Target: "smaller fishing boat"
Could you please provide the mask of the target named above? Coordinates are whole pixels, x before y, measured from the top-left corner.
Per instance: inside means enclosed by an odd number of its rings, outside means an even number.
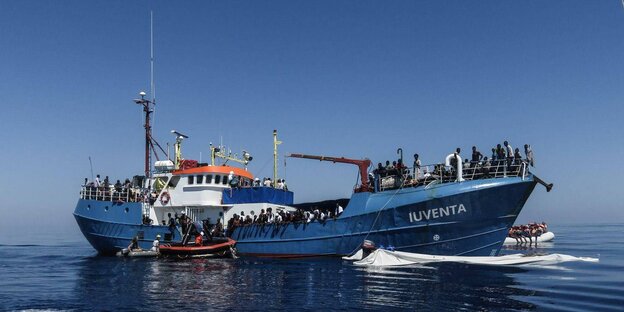
[[[184,259],[186,258],[209,257],[235,257],[235,252],[234,248],[236,241],[232,239],[223,237],[225,238],[214,238],[199,245],[193,243],[185,244],[178,243],[166,244],[160,246],[160,256],[164,257]]]

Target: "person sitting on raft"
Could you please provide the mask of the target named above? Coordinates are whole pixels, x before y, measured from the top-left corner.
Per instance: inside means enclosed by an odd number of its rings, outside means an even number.
[[[138,238],[136,235],[132,240],[130,244],[127,248],[130,251],[140,251],[142,250],[138,244]]]
[[[160,234],[158,234],[153,242],[153,247],[152,245],[151,251],[154,251],[159,252],[159,247],[160,243],[159,241],[161,237]]]

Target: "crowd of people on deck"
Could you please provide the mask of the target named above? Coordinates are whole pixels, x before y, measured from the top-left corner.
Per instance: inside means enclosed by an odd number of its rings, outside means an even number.
[[[422,166],[419,153],[414,154],[413,165],[411,169],[406,166],[402,158],[392,162],[386,160],[385,165],[379,162],[376,168],[369,174],[370,186],[377,190],[382,189],[381,180],[387,177],[394,177],[393,185],[383,187],[384,189],[397,187],[401,185],[405,185],[416,186],[435,179],[448,180],[454,180],[459,169],[458,160],[462,160],[460,148],[456,148],[450,160],[450,167],[446,167],[445,164],[440,163],[433,166],[433,170]],[[521,165],[523,162],[530,166],[534,166],[534,160],[532,148],[529,144],[524,144],[524,160],[519,148],[514,149],[508,141],[504,141],[502,145],[498,144],[492,148],[492,153],[489,158],[479,151],[476,146],[472,146],[471,159],[465,158],[462,162],[462,166],[463,176],[472,179],[489,178],[504,174],[510,176],[521,174]]]
[[[245,215],[242,211],[241,215],[235,214],[227,221],[227,236],[231,236],[235,228],[255,224],[261,225],[268,224],[274,224],[305,223],[309,223],[317,221],[322,223],[330,219],[335,219],[343,213],[344,208],[337,203],[335,209],[323,209],[315,208],[310,211],[299,209],[293,212],[285,210],[278,210],[274,212],[272,207],[268,207],[265,212],[262,208],[259,214],[249,214]]]
[[[532,238],[535,238],[535,243],[537,243],[537,238],[548,231],[548,225],[544,222],[540,223],[532,222],[525,225],[516,225],[511,228],[508,232],[508,237],[514,238],[518,244],[527,243],[528,241],[531,245],[533,242]]]
[[[274,184],[271,178],[267,177],[263,177],[262,181],[258,178],[257,177],[253,180],[252,187],[274,187],[274,188],[283,190],[288,191],[288,187],[287,187],[285,179],[276,179],[278,180]]]
[[[83,195],[85,199],[108,200],[128,201],[132,202],[141,201],[141,192],[132,183],[127,177],[123,183],[118,179],[115,184],[111,184],[108,176],[101,180],[99,173],[93,181],[89,181],[86,177],[84,180],[84,193]]]

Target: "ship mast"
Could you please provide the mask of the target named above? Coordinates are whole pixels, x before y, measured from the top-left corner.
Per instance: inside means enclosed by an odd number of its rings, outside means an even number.
[[[145,166],[144,171],[146,179],[150,178],[151,168],[151,159],[150,154],[151,140],[151,131],[150,116],[153,111],[152,106],[154,102],[148,99],[145,99],[146,94],[143,90],[139,94],[141,97],[141,99],[135,99],[134,101],[135,103],[143,106],[143,110],[145,114],[145,122],[144,126],[145,130]]]
[[[282,144],[282,141],[278,141],[277,138],[277,130],[274,130],[273,133],[273,145],[274,149],[273,154],[273,158],[274,162],[273,167],[273,187],[277,187],[277,175],[278,163],[277,165],[278,159],[278,145]]]

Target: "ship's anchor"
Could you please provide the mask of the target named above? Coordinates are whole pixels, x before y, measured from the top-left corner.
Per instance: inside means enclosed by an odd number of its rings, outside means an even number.
[[[542,180],[538,177],[534,175],[534,180],[545,187],[547,192],[549,192],[551,191],[553,187],[553,183],[546,183],[546,182]]]

